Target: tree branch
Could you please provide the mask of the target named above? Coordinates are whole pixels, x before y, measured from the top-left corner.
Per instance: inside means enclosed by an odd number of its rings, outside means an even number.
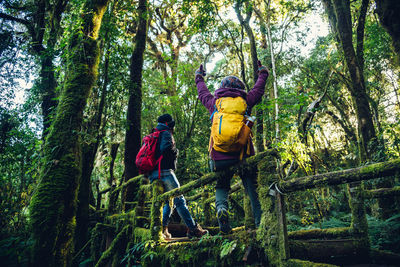
[[[0,18],[10,21],[16,22],[20,23],[24,25],[28,28],[31,28],[31,23],[27,20],[15,17],[12,16],[4,13],[0,13]]]

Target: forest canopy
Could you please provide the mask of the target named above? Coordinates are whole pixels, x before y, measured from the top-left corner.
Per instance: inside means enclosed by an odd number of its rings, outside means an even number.
[[[117,193],[111,190],[140,175],[134,161],[143,137],[151,132],[161,114],[170,113],[175,121],[174,136],[179,153],[176,174],[182,186],[209,173],[210,114],[199,101],[195,80],[195,72],[202,63],[206,71],[205,81],[212,94],[219,88],[221,80],[228,75],[235,75],[243,81],[246,91],[251,90],[257,81],[258,59],[270,71],[262,101],[253,108],[252,115],[257,117],[253,130],[256,153],[274,148],[279,154],[279,178],[284,180],[353,168],[400,158],[400,92],[399,88],[400,40],[400,2],[393,0],[216,0],[161,0],[157,1],[95,0],[2,0],[0,7],[0,260],[10,266],[28,266],[42,262],[42,266],[96,264],[113,239],[93,253],[88,245],[97,222],[116,214],[127,213],[135,208],[140,198],[140,183],[130,183]],[[345,186],[337,186],[308,190],[287,196],[287,212],[288,230],[340,227],[351,225],[351,214]],[[365,200],[365,206],[371,247],[400,254],[400,224],[398,196]],[[364,189],[392,188],[399,185],[399,176],[363,182]],[[197,221],[207,220],[202,207],[195,201],[188,203]],[[233,211],[237,226],[243,225],[240,209]],[[210,184],[187,195],[214,191]],[[120,263],[127,256],[137,255],[127,249],[118,255]],[[243,191],[231,198],[242,206],[244,195]]]

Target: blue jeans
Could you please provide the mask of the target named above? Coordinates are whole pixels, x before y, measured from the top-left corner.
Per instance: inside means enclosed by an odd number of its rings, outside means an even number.
[[[190,230],[196,227],[196,224],[188,210],[185,198],[181,195],[174,198],[174,207],[170,208],[169,200],[166,200],[163,208],[163,212],[162,225],[167,226],[171,217],[173,209],[176,207],[178,213]],[[179,181],[177,179],[173,170],[169,169],[161,170],[161,174],[160,178],[163,183],[164,187],[164,193],[180,187]],[[158,179],[158,169],[150,174],[149,178],[151,182]]]
[[[220,161],[215,161],[210,164],[213,171],[220,172],[225,172],[222,178],[217,180],[216,189],[216,207],[217,211],[221,209],[228,210],[228,196],[230,188],[230,182],[232,177],[234,173],[227,168],[239,162],[239,160],[222,160]],[[256,189],[257,189],[257,185],[255,181],[250,177],[245,175],[241,175],[242,182],[246,193],[249,196],[254,217],[255,221],[255,226],[258,227],[260,223],[261,215],[261,207]]]

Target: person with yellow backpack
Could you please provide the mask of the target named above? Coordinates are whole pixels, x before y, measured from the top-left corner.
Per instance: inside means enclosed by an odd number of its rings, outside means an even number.
[[[195,80],[199,98],[202,103],[208,110],[211,116],[212,124],[209,146],[210,160],[210,166],[213,172],[224,172],[222,179],[218,179],[216,186],[216,207],[219,226],[221,232],[227,234],[231,232],[231,227],[229,223],[228,202],[228,195],[230,188],[230,182],[233,175],[229,168],[247,157],[254,155],[255,153],[248,124],[252,124],[253,117],[250,117],[251,110],[262,98],[264,94],[266,81],[269,75],[268,69],[258,61],[258,78],[253,88],[247,93],[243,82],[237,76],[228,76],[222,79],[219,90],[218,88],[212,96],[204,81],[205,71],[202,64],[195,74]],[[247,177],[242,177],[242,181],[246,192],[249,196],[254,217],[256,228],[260,225],[261,209],[256,189],[256,182]]]

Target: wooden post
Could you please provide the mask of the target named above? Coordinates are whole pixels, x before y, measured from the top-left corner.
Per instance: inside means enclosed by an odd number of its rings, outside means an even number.
[[[362,255],[369,256],[370,244],[368,233],[368,224],[366,216],[363,193],[363,185],[360,181],[355,183],[351,183],[348,185],[349,203],[351,210],[352,216],[351,225],[350,227],[352,232],[363,241],[359,252]]]
[[[275,187],[275,185],[279,179],[276,171],[277,167],[275,159],[276,155],[271,153],[270,155],[261,160],[257,164],[258,172],[257,176],[258,184],[258,193],[262,211],[260,226],[257,231],[257,238],[264,250],[268,258],[269,266],[284,266],[284,261],[288,256],[285,250],[281,250],[281,241],[285,241],[285,237],[282,236],[284,232],[279,220],[283,221],[283,216],[280,220],[278,217],[277,206],[281,206],[278,210],[284,210],[281,205],[282,201],[278,203],[277,198],[278,193]]]
[[[162,214],[161,216],[162,204],[163,202],[159,200],[159,196],[163,193],[163,186],[161,180],[157,180],[153,182],[152,198],[151,215],[151,222],[150,226],[151,236],[154,241],[159,241],[161,240],[162,232]]]
[[[284,196],[278,192],[276,192],[276,208],[278,223],[279,248],[281,257],[282,260],[286,260],[289,259],[289,250],[288,239],[287,228],[286,213],[286,209],[284,200]]]
[[[148,180],[146,179],[142,179],[140,182],[140,184],[139,189],[140,187],[138,194],[138,202],[136,208],[136,216],[144,216],[144,211],[146,196],[146,192],[140,186],[146,184],[148,184]]]

